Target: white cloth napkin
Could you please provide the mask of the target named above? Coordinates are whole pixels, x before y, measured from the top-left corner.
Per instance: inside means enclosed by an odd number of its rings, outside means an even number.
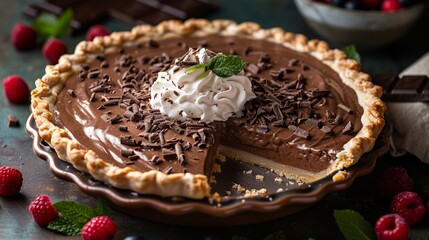
[[[408,152],[414,155],[424,162],[429,164],[429,103],[417,102],[415,103],[387,103],[387,114],[386,112],[387,121],[391,124],[392,130],[392,135],[390,140],[391,148],[391,154],[394,156],[398,156],[403,155]],[[429,53],[426,54],[409,67],[403,71],[400,75],[429,75]]]

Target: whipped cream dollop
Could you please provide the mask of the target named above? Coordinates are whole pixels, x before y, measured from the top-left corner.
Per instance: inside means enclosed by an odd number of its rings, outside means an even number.
[[[169,70],[165,72],[159,72],[157,79],[151,87],[151,97],[150,104],[153,109],[159,109],[161,113],[175,119],[182,120],[189,118],[195,118],[208,123],[215,121],[225,121],[233,115],[240,116],[246,102],[256,97],[252,90],[252,84],[248,77],[244,76],[243,71],[236,75],[230,77],[224,78],[218,76],[213,72],[203,68],[185,73],[184,63],[207,64],[216,54],[205,48],[199,49],[191,49],[183,56],[177,59]]]

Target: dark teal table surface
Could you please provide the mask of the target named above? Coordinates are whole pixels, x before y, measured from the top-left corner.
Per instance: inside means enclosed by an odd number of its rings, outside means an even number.
[[[374,182],[383,170],[392,165],[405,166],[415,181],[415,191],[421,193],[429,189],[429,167],[410,155],[398,158],[387,155],[377,161],[375,170],[369,175],[359,178],[349,189],[329,194],[318,203],[298,213],[273,221],[247,226],[230,227],[221,229],[185,227],[168,225],[138,219],[113,210],[111,215],[118,225],[119,230],[114,239],[122,239],[129,235],[139,235],[147,239],[263,239],[276,233],[280,233],[287,239],[342,239],[342,235],[336,225],[332,212],[336,209],[352,209],[358,211],[373,225],[378,218],[385,213],[387,204],[378,198],[374,188]],[[13,198],[0,198],[0,239],[60,239],[64,236],[36,226],[27,210],[27,206],[37,195],[46,194],[54,201],[69,199],[93,206],[96,204],[96,199],[83,193],[73,184],[57,178],[52,175],[46,162],[40,159],[34,154],[31,146],[32,141],[25,131],[24,124],[29,114],[29,105],[12,105],[6,99],[2,90],[0,93],[0,164],[18,167],[24,175],[24,183],[20,194]],[[206,17],[210,19],[223,18],[234,20],[238,22],[253,21],[260,23],[262,27],[281,27],[292,32],[303,33],[310,38],[320,37],[310,29],[299,14],[291,0],[219,0],[220,9]],[[34,80],[43,75],[47,62],[41,55],[41,46],[29,52],[21,53],[15,51],[10,44],[10,31],[14,23],[19,21],[30,22],[21,13],[24,6],[33,1],[15,0],[0,0],[0,78],[14,74],[21,75],[32,89],[34,85]],[[399,73],[429,50],[429,10],[426,8],[425,14],[404,38],[391,45],[369,52],[362,52],[363,70],[371,74],[386,73]],[[410,239],[429,239],[429,215],[422,222],[412,227]],[[132,26],[116,20],[106,20],[103,24],[112,30],[129,30]],[[84,39],[84,34],[63,38],[69,47],[69,53],[78,42]],[[8,128],[7,123],[7,114],[15,114],[22,124],[20,128]],[[64,237],[64,239],[80,239],[80,237]],[[332,47],[341,47],[332,43]]]

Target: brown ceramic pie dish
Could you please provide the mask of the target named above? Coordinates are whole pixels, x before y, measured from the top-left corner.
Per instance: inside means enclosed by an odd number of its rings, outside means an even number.
[[[262,222],[286,216],[297,212],[311,206],[319,201],[328,193],[343,190],[352,185],[356,178],[370,173],[374,168],[377,159],[385,154],[388,150],[388,140],[389,134],[387,126],[381,133],[373,149],[362,157],[360,162],[348,169],[348,174],[344,181],[334,182],[330,176],[310,184],[292,187],[281,192],[270,194],[264,197],[245,198],[239,197],[225,197],[220,204],[210,203],[205,200],[195,200],[180,198],[165,198],[154,196],[143,196],[131,191],[117,189],[95,180],[88,174],[76,170],[70,164],[60,160],[54,150],[42,140],[38,133],[37,127],[31,115],[26,123],[26,130],[33,139],[33,149],[40,158],[47,161],[53,174],[58,177],[74,183],[86,194],[107,199],[111,206],[117,210],[143,219],[171,224],[191,226],[207,226],[214,227],[242,225]],[[243,169],[236,169],[237,174]],[[259,184],[254,179],[253,184]]]

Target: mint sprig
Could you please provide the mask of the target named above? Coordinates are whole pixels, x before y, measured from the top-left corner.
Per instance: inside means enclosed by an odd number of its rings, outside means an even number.
[[[207,73],[210,70],[218,76],[220,77],[227,78],[237,74],[243,69],[246,63],[239,57],[235,55],[217,55],[210,60],[208,64],[199,64],[188,67],[183,70],[188,74],[200,69],[205,69],[203,73]]]
[[[65,35],[69,32],[71,22],[73,19],[73,12],[70,8],[65,11],[58,18],[55,14],[45,13],[41,14],[37,19],[33,21],[33,26],[42,38],[47,38],[51,37],[56,38]]]
[[[94,209],[86,205],[72,201],[66,200],[60,201],[53,204],[53,205],[60,214],[60,216],[51,222],[47,227],[48,229],[52,230],[71,236],[75,236],[80,235],[82,227],[93,217],[98,216],[107,215],[108,210],[103,200],[99,198],[96,208]]]
[[[371,226],[360,214],[355,211],[348,209],[343,210],[335,210],[334,215],[336,222],[339,228],[346,240],[370,240],[375,239],[373,231]]]
[[[347,56],[350,59],[356,60],[359,63],[361,63],[361,59],[360,55],[357,50],[355,46],[356,45],[349,45],[342,48],[342,50]]]

